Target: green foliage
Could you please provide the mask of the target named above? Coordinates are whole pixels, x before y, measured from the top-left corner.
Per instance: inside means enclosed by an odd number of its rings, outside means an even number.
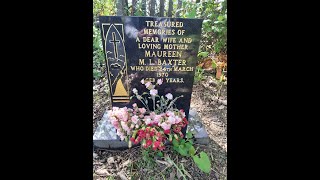
[[[201,58],[208,57],[209,53],[210,52],[205,51],[204,52],[200,52],[198,53],[198,57],[203,57]]]
[[[99,79],[102,76],[103,72],[101,72],[101,67],[105,66],[104,65],[104,55],[102,43],[101,37],[100,30],[93,26],[93,75],[95,79]]]
[[[196,83],[204,79],[204,75],[203,77],[204,73],[204,69],[202,69],[202,68],[197,66],[196,68],[194,80],[194,83]]]
[[[142,8],[143,4],[142,6],[142,1],[140,0],[136,0],[137,2],[136,3],[134,15],[137,16],[146,16],[145,12],[143,12]]]
[[[114,176],[110,176],[105,179],[107,180],[114,180]]]
[[[217,65],[215,61],[212,61],[212,68],[215,69],[216,69]]]
[[[113,0],[93,0],[93,16],[96,17],[100,15],[114,15],[116,14],[115,1]]]
[[[155,160],[154,159],[154,152],[152,152],[146,149],[144,149],[142,150],[142,154],[143,166],[146,167],[151,167],[151,168],[155,166],[156,164]]]
[[[193,156],[193,159],[194,161],[201,170],[206,173],[210,173],[211,169],[211,165],[210,160],[208,156],[205,152],[201,151],[203,152],[200,152],[200,157],[196,156]]]
[[[227,0],[221,1],[222,2],[218,2],[215,0],[209,0],[205,2],[202,2],[202,11],[199,17],[205,19],[203,22],[202,33],[202,45],[201,49],[208,51],[212,51],[216,53],[224,52],[225,54],[227,51]]]
[[[182,139],[179,141],[175,139],[174,138],[172,142],[173,144],[173,149],[181,155],[183,156],[192,157],[195,163],[199,168],[201,170],[206,173],[210,173],[211,169],[211,164],[210,160],[208,156],[204,151],[200,152],[200,158],[198,155],[194,155],[196,154],[196,151],[193,145],[193,141],[192,140],[193,136],[191,132],[188,132],[186,135],[186,139]]]
[[[200,49],[203,51],[206,51],[218,53],[222,52],[226,53],[227,51],[227,0],[218,1],[216,0],[205,0],[199,3],[195,3],[190,1],[183,1],[181,9],[176,10],[180,12],[180,16],[184,18],[200,18],[204,19],[202,29],[202,34],[201,45]]]
[[[162,152],[160,150],[157,154],[157,156],[162,157],[164,156]]]

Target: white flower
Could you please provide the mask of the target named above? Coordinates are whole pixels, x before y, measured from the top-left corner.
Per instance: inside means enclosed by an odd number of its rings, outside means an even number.
[[[147,124],[147,125],[152,123],[152,121],[150,117],[148,117],[144,119],[146,124]]]
[[[172,100],[173,99],[173,95],[170,93],[169,93],[165,95],[167,98],[167,99]]]
[[[145,84],[144,79],[142,79],[141,82],[143,84]]]
[[[134,90],[132,90],[134,94],[137,94],[138,92],[139,91],[135,88],[132,89]]]
[[[177,124],[181,122],[182,120],[179,116],[175,116],[175,124]]]
[[[158,91],[159,90],[153,89],[151,91],[150,89],[150,94],[153,96],[157,95]]]
[[[146,82],[148,83],[145,83],[146,88],[148,88],[151,84],[151,82]]]
[[[160,85],[164,82],[163,81],[162,79],[158,79],[157,82],[158,85]]]
[[[168,123],[173,124],[175,124],[176,120],[175,117],[171,116],[168,118]]]

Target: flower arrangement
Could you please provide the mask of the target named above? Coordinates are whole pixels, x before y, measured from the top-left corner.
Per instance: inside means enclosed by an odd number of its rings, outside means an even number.
[[[160,79],[157,80],[156,84],[153,84],[142,79],[141,82],[149,92],[145,92],[140,95],[139,96],[137,88],[132,89],[134,95],[130,98],[137,98],[145,107],[139,108],[135,102],[133,105],[133,109],[125,107],[121,108],[117,107],[113,107],[113,109],[108,112],[109,119],[111,123],[117,130],[117,135],[123,140],[129,141],[129,147],[131,147],[133,142],[135,144],[141,143],[142,147],[147,148],[151,148],[154,150],[164,150],[165,148],[164,144],[167,140],[171,142],[173,138],[177,139],[183,138],[183,134],[181,131],[188,123],[184,110],[173,108],[173,106],[177,99],[184,96],[181,96],[174,98],[170,92],[164,96],[159,96],[156,87],[161,85],[164,80]],[[150,110],[148,104],[148,99],[152,99],[153,105],[153,111]]]
[[[192,135],[190,132],[186,133],[186,139],[181,131],[188,123],[184,109],[178,109],[173,107],[178,98],[184,97],[182,95],[174,98],[172,94],[168,93],[164,96],[159,96],[157,88],[163,83],[163,79],[158,79],[156,83],[146,82],[143,78],[141,82],[149,92],[144,92],[140,95],[137,89],[133,87],[131,99],[136,97],[145,107],[138,107],[136,103],[132,104],[132,108],[122,107],[124,108],[114,107],[108,113],[109,120],[116,129],[117,133],[121,139],[127,141],[129,148],[132,147],[132,143],[136,144],[141,143],[141,147],[147,152],[151,151],[161,153],[165,148],[165,142],[167,141],[172,142],[174,150],[183,156],[187,156],[192,157],[196,165],[203,171],[210,174],[211,168],[211,164],[208,155],[203,151],[196,155],[196,151],[192,144],[193,144]],[[148,103],[151,98],[152,102],[153,110],[149,109]],[[169,157],[168,161],[173,162]]]

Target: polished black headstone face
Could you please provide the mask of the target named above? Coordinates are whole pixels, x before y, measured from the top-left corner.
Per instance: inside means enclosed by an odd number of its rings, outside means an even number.
[[[201,32],[202,19],[167,18],[149,17],[130,17],[108,16],[102,16],[99,18],[105,57],[106,61],[112,106],[121,107],[132,107],[133,102],[143,106],[135,99],[129,100],[133,94],[132,89],[136,88],[140,94],[147,91],[145,85],[141,84],[141,80],[150,81],[155,84],[158,79],[162,79],[163,83],[158,89],[158,94],[163,96],[168,93],[172,93],[174,98],[183,94],[184,97],[177,100],[176,105],[177,109],[184,109],[187,116],[189,113],[190,103],[196,65]]]

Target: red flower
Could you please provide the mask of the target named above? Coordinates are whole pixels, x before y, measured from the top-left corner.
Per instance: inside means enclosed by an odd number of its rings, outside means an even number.
[[[149,132],[151,133],[149,133],[152,138],[155,134],[156,130],[154,128]]]
[[[168,129],[163,132],[166,134],[170,134],[170,129]]]
[[[155,141],[153,145],[153,148],[158,148],[161,143],[160,141]]]
[[[165,147],[164,145],[160,146],[157,148],[162,151],[163,149],[164,151]]]
[[[146,134],[143,130],[139,130],[138,135],[139,133],[139,136],[141,139],[145,137],[146,135]]]
[[[135,142],[135,140],[132,136],[130,139],[131,142]]]
[[[188,122],[186,118],[183,118],[184,123],[185,123],[187,126]]]
[[[178,126],[173,130],[175,133],[179,133],[181,131],[181,127],[179,126]]]
[[[156,136],[159,137],[161,137],[163,135],[159,132],[157,132]]]
[[[146,133],[146,137],[145,135],[146,139],[150,139],[150,134],[148,133]]]
[[[146,147],[148,147],[152,145],[152,140],[147,140],[146,143]]]

